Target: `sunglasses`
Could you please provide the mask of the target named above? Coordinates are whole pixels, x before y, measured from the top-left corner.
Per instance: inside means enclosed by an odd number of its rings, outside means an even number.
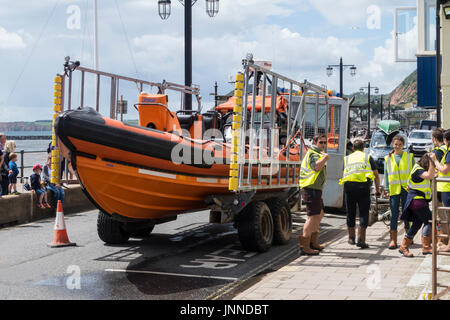
[[[326,144],[328,142],[324,141],[320,141],[317,143],[322,144]]]

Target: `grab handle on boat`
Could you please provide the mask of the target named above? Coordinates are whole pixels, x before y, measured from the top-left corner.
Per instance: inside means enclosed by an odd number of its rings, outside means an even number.
[[[140,103],[134,104],[135,109],[139,111],[137,107],[137,105],[156,105],[161,106],[167,109],[167,112],[168,110],[170,115],[173,119],[174,118],[173,114],[172,114],[167,106],[163,104],[159,103],[145,103],[144,102]]]

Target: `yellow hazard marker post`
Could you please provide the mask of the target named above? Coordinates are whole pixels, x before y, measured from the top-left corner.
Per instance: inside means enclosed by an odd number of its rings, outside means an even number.
[[[237,73],[235,80],[235,90],[234,94],[235,98],[235,105],[233,111],[232,134],[232,145],[230,159],[229,189],[231,191],[236,192],[238,187],[238,171],[239,167],[238,162],[239,143],[241,134],[241,122],[242,118],[241,115],[242,111],[244,82],[244,75],[241,73]]]
[[[53,112],[54,110],[52,125],[52,141],[51,162],[51,168],[50,183],[57,184],[61,181],[59,180],[60,174],[60,152],[56,144],[56,136],[54,126],[55,128],[55,121],[59,114],[62,110],[62,100],[63,96],[62,83],[62,76],[57,75],[54,80],[54,97]]]

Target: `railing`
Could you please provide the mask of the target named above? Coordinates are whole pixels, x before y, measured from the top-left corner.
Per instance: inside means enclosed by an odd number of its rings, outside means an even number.
[[[19,165],[20,172],[20,176],[17,177],[21,179],[21,182],[23,185],[24,181],[24,169],[32,168],[34,166],[25,166],[24,163],[24,156],[25,154],[40,153],[45,153],[46,155],[47,151],[46,150],[42,151],[26,151],[22,150],[19,152],[21,156],[20,159],[20,167]]]
[[[230,167],[229,189],[234,192],[281,188],[297,187],[299,163],[290,159],[290,146],[294,138],[302,131],[302,136],[305,136],[304,120],[306,100],[311,99],[315,100],[315,127],[314,135],[318,132],[319,106],[323,105],[326,109],[325,114],[329,114],[328,95],[326,88],[305,81],[299,82],[276,73],[257,65],[253,60],[253,56],[249,55],[243,62],[244,73],[237,73],[235,87],[235,94],[236,104],[233,111],[232,134],[232,151]],[[286,119],[286,140],[284,148],[280,151],[275,152],[283,147],[279,143],[278,135],[280,131],[276,122],[276,110],[279,82],[287,83],[288,92],[285,96],[288,104]],[[270,123],[266,129],[264,118],[267,103],[270,107]],[[260,122],[256,120],[256,103],[257,98],[261,98]],[[287,148],[286,160],[280,161],[279,156]],[[294,98],[300,99],[297,111],[293,107]],[[328,132],[329,120],[326,116],[325,132]],[[302,159],[304,145],[300,144],[300,156]],[[301,129],[298,128],[299,117],[302,113]],[[264,186],[262,182],[264,175],[268,181]],[[298,91],[302,92],[301,97],[295,96]],[[257,170],[257,176],[253,172],[253,165]],[[324,103],[320,104],[321,95],[324,99]],[[260,80],[263,88],[258,89]],[[245,157],[248,144],[248,158]],[[268,91],[268,82],[272,86]],[[254,77],[251,85],[251,77]],[[312,99],[309,94],[313,95]],[[255,179],[256,183],[252,183]]]
[[[450,252],[439,252],[437,249],[437,239],[442,238],[449,239],[449,234],[437,234],[437,223],[445,224],[450,228],[450,207],[440,207],[437,200],[437,182],[443,182],[450,183],[450,178],[440,177],[433,179],[433,183],[432,208],[432,299],[437,300],[444,295],[450,292],[450,284],[446,285],[446,284],[439,283],[437,277],[439,272],[450,272],[450,269],[439,268],[437,259],[438,255],[446,256],[450,256]],[[439,211],[444,211],[447,215],[445,220],[441,220],[438,214]],[[438,287],[444,288],[441,292],[437,292]]]
[[[25,176],[25,169],[32,169],[33,165],[25,165],[25,154],[33,154],[40,153],[47,154],[47,151],[45,150],[27,151],[21,150],[16,153],[20,154],[20,162],[19,169],[20,175],[16,178],[20,178],[20,182],[23,184],[25,178],[25,183],[29,181],[26,180],[30,177]],[[64,169],[64,172],[66,172],[61,182],[64,183],[70,183],[73,179],[72,175],[68,172],[67,163]],[[47,158],[45,156],[43,165],[43,167]]]
[[[195,95],[198,105],[198,111],[202,109],[200,91],[199,87],[193,85],[190,87],[166,81],[159,83],[152,82],[140,79],[127,77],[116,74],[90,69],[85,67],[81,67],[79,61],[73,62],[69,61],[71,57],[67,57],[65,65],[65,75],[68,77],[62,77],[62,99],[61,103],[62,107],[61,111],[71,110],[73,102],[73,82],[75,73],[80,75],[80,86],[79,107],[85,107],[86,75],[90,75],[95,76],[95,86],[94,103],[96,111],[100,113],[100,107],[101,79],[110,79],[109,94],[110,99],[109,104],[109,118],[117,120],[118,115],[117,110],[117,102],[119,99],[120,83],[134,83],[139,93],[143,91],[145,86],[158,88],[158,93],[164,94],[166,90],[175,91],[181,93],[181,100],[182,110],[185,110],[186,95]],[[122,116],[122,111],[119,112]]]

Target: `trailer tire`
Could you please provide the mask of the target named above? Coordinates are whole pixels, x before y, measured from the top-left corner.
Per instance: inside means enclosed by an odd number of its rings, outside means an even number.
[[[100,211],[98,215],[97,224],[97,230],[99,238],[103,241],[108,244],[122,244],[127,242],[130,238],[130,234],[124,231],[122,227],[122,223],[118,221],[114,220],[107,214],[101,211]]]
[[[265,202],[259,201],[248,206],[244,211],[238,222],[238,235],[243,248],[248,251],[265,252],[271,247],[273,240],[273,234],[274,232],[272,215],[270,209]]]
[[[277,198],[266,201],[271,211],[273,219],[274,229],[274,244],[282,245],[286,244],[290,241],[292,234],[292,218],[289,207],[288,203],[282,199]]]

